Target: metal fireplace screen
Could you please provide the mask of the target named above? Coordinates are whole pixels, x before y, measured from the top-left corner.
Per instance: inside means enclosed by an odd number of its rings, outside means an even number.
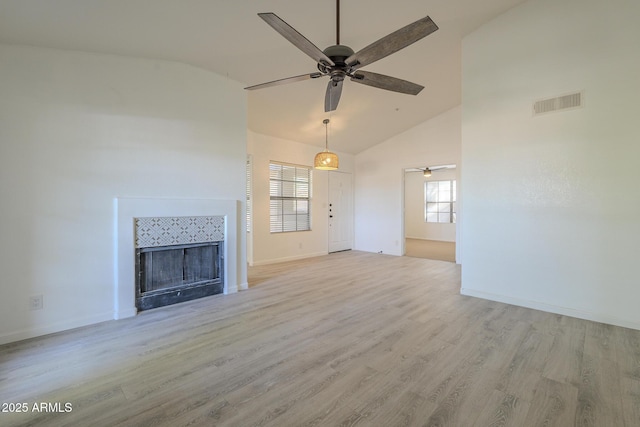
[[[144,248],[137,248],[136,253],[136,306],[140,311],[186,301],[223,292],[223,278],[221,249],[220,242],[203,243]]]

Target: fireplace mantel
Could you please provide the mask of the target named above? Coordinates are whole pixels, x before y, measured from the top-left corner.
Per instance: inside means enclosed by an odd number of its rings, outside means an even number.
[[[114,203],[114,309],[114,318],[119,319],[134,316],[137,312],[135,305],[135,234],[134,219],[140,217],[219,216],[224,217],[224,232],[225,238],[223,251],[224,257],[224,294],[238,292],[238,245],[239,241],[238,230],[238,201],[232,200],[202,199],[123,198],[115,198]]]

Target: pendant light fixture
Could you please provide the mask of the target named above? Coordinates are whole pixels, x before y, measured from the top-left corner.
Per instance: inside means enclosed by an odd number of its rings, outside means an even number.
[[[326,170],[334,170],[338,169],[339,163],[338,157],[335,153],[328,151],[328,130],[327,126],[330,120],[324,118],[323,123],[325,126],[325,150],[319,153],[315,156],[314,165],[315,169]]]

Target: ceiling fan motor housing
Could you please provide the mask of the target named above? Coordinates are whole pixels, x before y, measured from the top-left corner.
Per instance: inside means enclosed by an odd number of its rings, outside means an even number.
[[[335,66],[331,66],[320,63],[318,63],[318,68],[321,72],[332,75],[332,79],[336,78],[340,80],[344,79],[345,75],[349,75],[349,67],[345,61],[348,58],[355,53],[350,47],[343,45],[335,45],[327,47],[327,48],[322,52],[335,63]]]

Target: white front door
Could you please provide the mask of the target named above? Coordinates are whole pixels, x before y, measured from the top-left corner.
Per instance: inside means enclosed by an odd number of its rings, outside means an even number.
[[[353,204],[352,175],[349,173],[337,172],[329,172],[329,205],[328,209],[329,219],[329,252],[334,252],[348,250],[352,249],[353,243]]]

